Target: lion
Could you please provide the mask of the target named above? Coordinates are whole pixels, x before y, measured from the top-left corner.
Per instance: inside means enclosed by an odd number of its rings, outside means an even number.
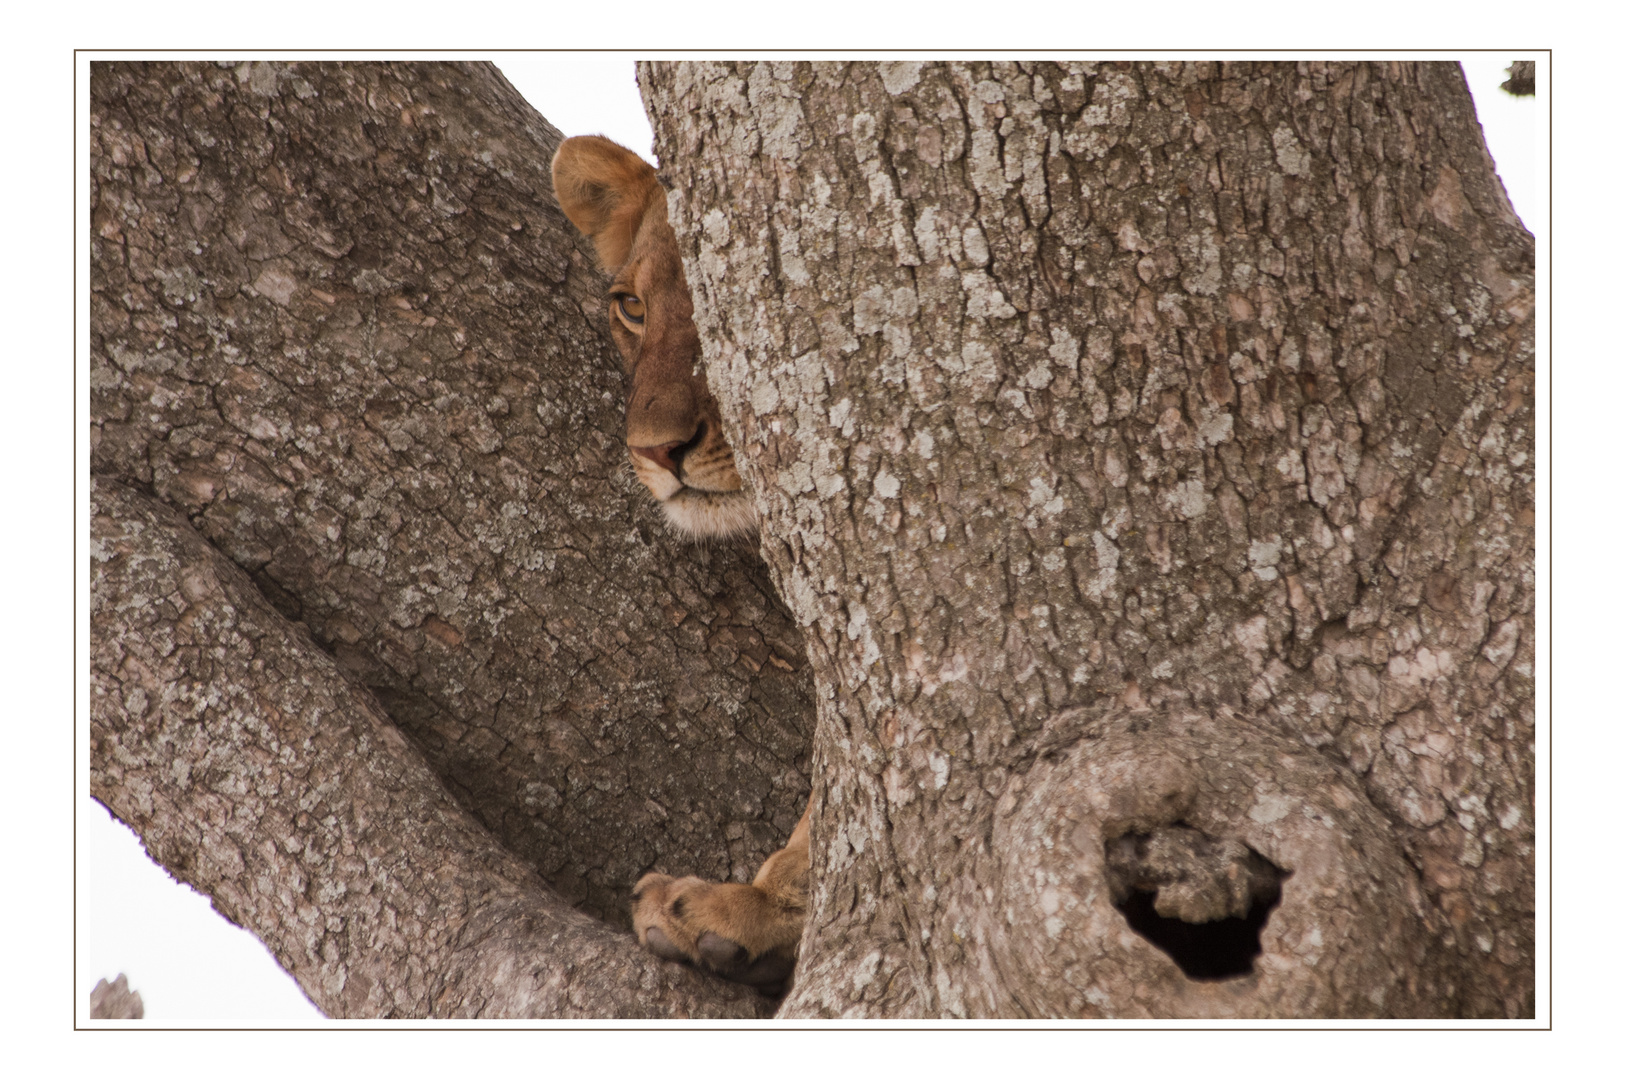
[[[700,367],[699,337],[675,235],[668,221],[665,191],[652,167],[634,153],[601,135],[565,139],[551,162],[558,204],[575,227],[592,242],[603,270],[611,277],[604,314],[630,377],[625,436],[634,473],[658,502],[668,523],[682,536],[698,540],[747,534],[756,528],[755,510],[723,431],[718,407]],[[774,993],[782,990],[794,967],[805,913],[808,864],[808,811],[804,813],[785,847],[767,858],[750,885],[646,873],[633,889],[632,917],[639,943],[662,959],[690,962],[703,970]]]

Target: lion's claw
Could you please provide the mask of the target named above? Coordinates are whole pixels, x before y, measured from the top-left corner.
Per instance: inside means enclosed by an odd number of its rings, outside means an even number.
[[[650,927],[646,930],[644,942],[647,949],[663,960],[685,962],[690,958],[657,927]]]
[[[708,931],[701,935],[697,943],[697,950],[701,963],[714,973],[732,978],[732,972],[743,965],[749,958],[749,953],[744,947],[713,932]]]
[[[731,979],[757,988],[771,994],[780,993],[794,970],[795,956],[779,951],[773,951],[763,955],[742,970],[725,976]]]

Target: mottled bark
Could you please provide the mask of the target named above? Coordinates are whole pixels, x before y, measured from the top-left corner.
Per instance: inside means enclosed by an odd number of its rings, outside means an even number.
[[[177,509],[207,544],[246,573],[282,622],[256,611],[264,637],[300,639],[295,671],[320,668],[355,754],[384,755],[334,773],[335,825],[292,814],[305,761],[276,759],[214,709],[206,688],[148,696],[137,711],[122,688],[124,659],[191,632],[185,602],[143,613],[125,638],[124,608],[172,594],[104,575],[95,583],[92,793],[138,830],[160,861],[265,940],[325,1010],[353,1015],[570,1013],[637,1014],[756,1015],[761,1004],[717,983],[645,996],[654,970],[624,957],[589,975],[629,939],[563,938],[536,955],[560,901],[624,926],[630,886],[648,869],[742,880],[791,833],[805,802],[813,712],[800,639],[749,544],[702,549],[673,540],[624,465],[622,371],[598,319],[603,280],[553,201],[547,166],[560,138],[487,64],[93,64],[91,73],[91,472]],[[436,969],[484,918],[490,970],[574,971],[567,994],[481,987],[471,973]],[[156,565],[175,526],[140,528],[126,499],[95,510],[137,563]],[[423,931],[372,938],[333,913],[382,889]],[[245,660],[209,677],[224,702],[270,701],[293,690]],[[432,935],[442,868],[471,859],[487,868],[455,905],[473,922]],[[395,777],[411,756],[375,731],[386,715],[428,763],[404,788],[343,789],[382,768]],[[352,828],[376,839],[415,836],[412,860],[348,864]],[[264,877],[232,878],[208,853],[219,846],[265,857]],[[445,820],[433,837],[391,815],[429,805]],[[188,810],[207,761],[209,813]],[[281,794],[255,793],[274,765]],[[439,842],[473,845],[477,853],[435,852]],[[441,789],[467,814],[455,827]],[[334,828],[324,848],[305,830]],[[521,926],[489,924],[521,912]]]
[[[713,389],[764,516],[762,550],[807,639],[818,699],[811,911],[786,1016],[1528,1016],[1534,1014],[1532,246],[1493,173],[1459,69],[1445,64],[702,63],[641,67]],[[1178,884],[1165,909],[1213,915],[1266,864],[1284,877],[1251,974],[1198,982],[1134,932],[1112,903],[1127,879]]]
[[[1508,77],[1499,87],[1512,96],[1533,96],[1535,92],[1535,61],[1516,61],[1507,68]]]
[[[117,483],[92,480],[93,746],[98,796],[138,832],[154,858],[202,891],[231,921],[254,930],[320,1009],[334,1017],[571,1017],[752,1015],[751,992],[722,993],[699,973],[655,960],[626,935],[572,908],[454,800],[372,697],[345,677],[333,658],[271,607],[251,580],[169,507]]]
[[[130,989],[125,975],[121,972],[110,985],[105,979],[98,980],[90,993],[89,1014],[91,1019],[114,1020],[138,1020],[144,1018],[144,1005],[139,993]]]

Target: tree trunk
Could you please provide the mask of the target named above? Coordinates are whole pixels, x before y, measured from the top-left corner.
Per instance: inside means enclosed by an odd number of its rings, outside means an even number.
[[[810,910],[788,1016],[1533,1016],[1533,246],[1502,193],[1455,64],[809,64],[646,64],[641,70],[714,392],[763,518],[762,551],[807,640],[818,706]],[[1228,978],[1202,966],[1253,928],[1263,954]]]
[[[631,885],[651,868],[742,881],[789,836],[805,805],[813,711],[801,640],[749,544],[701,549],[673,540],[624,464],[622,374],[597,317],[603,280],[554,203],[547,167],[560,138],[487,64],[93,64],[91,79],[91,373],[93,512],[91,792],[141,835],[153,857],[262,939],[329,1015],[762,1015],[770,1006],[751,992],[658,962],[587,915],[625,926]]]

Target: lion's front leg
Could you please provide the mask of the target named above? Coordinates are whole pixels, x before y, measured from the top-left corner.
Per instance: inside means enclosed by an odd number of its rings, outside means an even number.
[[[688,961],[719,976],[775,992],[784,986],[794,966],[804,918],[808,859],[808,819],[805,813],[785,848],[768,857],[750,885],[708,882],[696,877],[675,878],[659,873],[646,874],[635,887],[633,901],[634,929],[641,944],[665,960]]]

